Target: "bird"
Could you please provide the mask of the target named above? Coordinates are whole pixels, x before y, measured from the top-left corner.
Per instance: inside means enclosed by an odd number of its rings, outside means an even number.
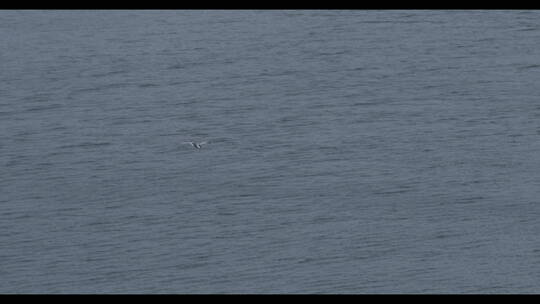
[[[195,148],[197,149],[201,149],[202,145],[204,145],[208,143],[209,142],[204,141],[199,143],[193,142],[182,142],[185,144],[189,144]]]

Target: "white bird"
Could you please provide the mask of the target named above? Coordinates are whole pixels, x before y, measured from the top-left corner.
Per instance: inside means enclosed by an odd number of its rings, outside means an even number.
[[[193,142],[182,142],[185,144],[189,144],[193,146],[193,147],[197,149],[201,149],[202,145],[209,143],[205,141],[199,143]]]

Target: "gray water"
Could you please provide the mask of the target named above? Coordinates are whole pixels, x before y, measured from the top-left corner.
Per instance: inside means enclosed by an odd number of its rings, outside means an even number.
[[[540,11],[322,11],[1,11],[0,20],[0,293],[540,293]],[[197,150],[181,142],[207,140],[208,144]]]

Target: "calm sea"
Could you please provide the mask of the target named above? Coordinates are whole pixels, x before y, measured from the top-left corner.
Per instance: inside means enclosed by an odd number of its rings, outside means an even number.
[[[540,11],[79,11],[0,11],[0,293],[540,293]],[[209,141],[200,150],[182,142]]]

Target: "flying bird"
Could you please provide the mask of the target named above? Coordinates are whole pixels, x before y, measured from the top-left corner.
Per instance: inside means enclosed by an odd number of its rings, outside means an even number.
[[[209,142],[204,141],[199,143],[193,142],[182,142],[185,144],[189,144],[195,148],[197,149],[201,149],[202,145],[204,145],[208,143]]]

